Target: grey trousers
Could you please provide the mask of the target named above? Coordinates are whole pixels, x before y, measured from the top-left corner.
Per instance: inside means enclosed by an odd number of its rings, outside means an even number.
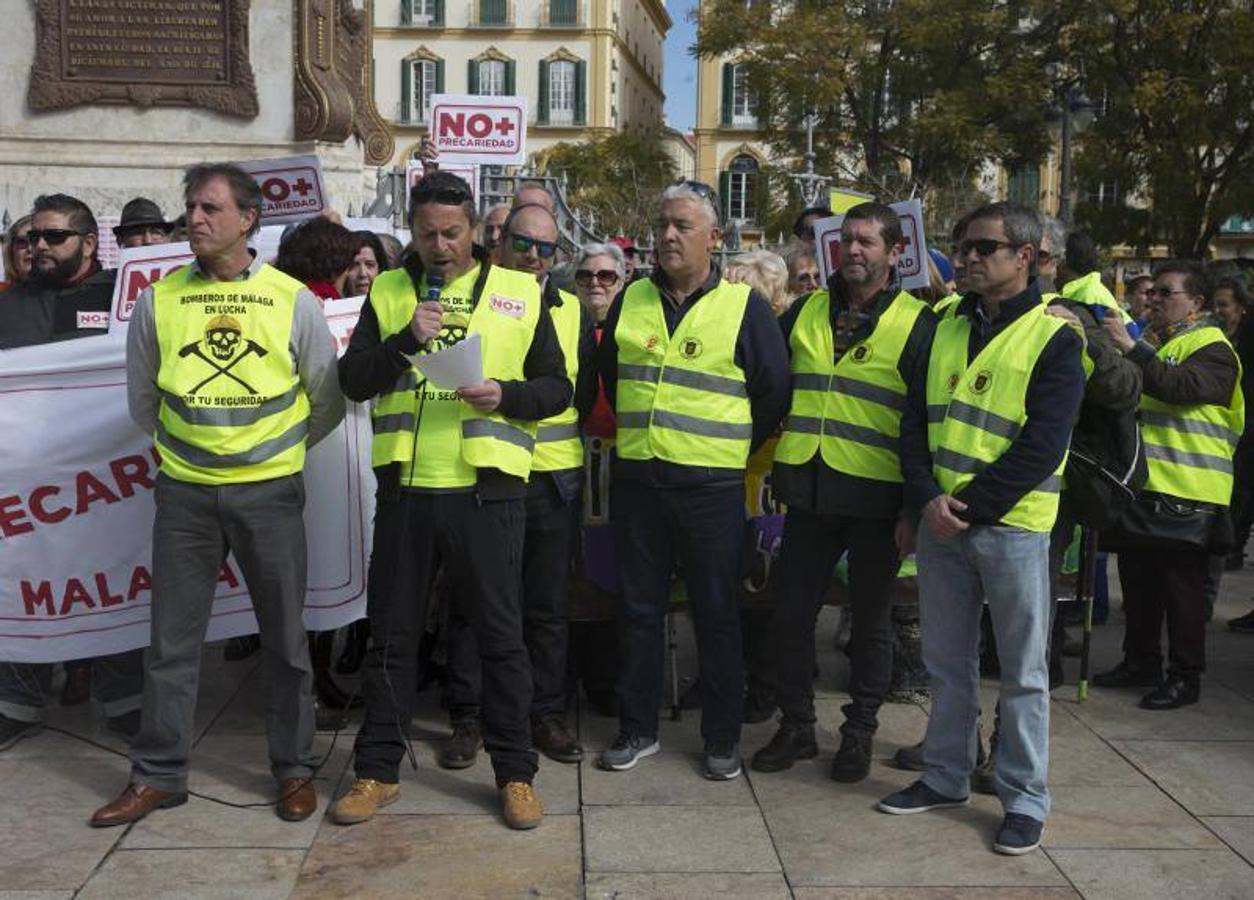
[[[267,732],[272,773],[278,779],[310,776],[316,759],[312,751],[314,720],[311,666],[302,615],[306,588],[306,537],[302,515],[306,495],[301,474],[261,482],[213,486],[176,481],[163,474],[157,478],[153,549],[151,641],[146,653],[141,728],[131,745],[132,781],[165,791],[185,791],[193,732],[202,645],[206,636],[219,569],[229,549],[234,553],[248,587],[260,629],[264,675],[268,685]]]
[[[102,705],[106,716],[112,718],[140,709],[143,671],[143,649],[92,658],[91,696]],[[0,713],[9,718],[24,722],[36,722],[41,720],[45,694],[50,690],[54,668],[54,664],[0,663]]]

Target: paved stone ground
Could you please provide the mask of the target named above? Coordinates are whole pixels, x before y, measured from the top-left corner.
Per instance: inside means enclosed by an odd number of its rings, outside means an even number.
[[[886,706],[871,777],[857,786],[838,786],[825,776],[837,739],[845,664],[831,649],[832,610],[821,621],[820,758],[784,773],[711,784],[698,776],[697,716],[662,725],[663,753],[625,774],[542,761],[537,786],[549,813],[539,830],[516,834],[501,824],[487,760],[459,774],[435,767],[432,743],[447,731],[433,698],[420,718],[419,771],[403,770],[401,799],[370,823],[343,829],[322,819],[327,801],[346,788],[351,734],[341,734],[317,781],[323,808],[305,824],[281,823],[268,808],[236,810],[198,798],[127,829],[93,830],[85,825],[89,813],[124,785],[128,765],[122,757],[49,730],[0,755],[0,780],[8,799],[0,813],[0,898],[96,898],[581,897],[783,898],[873,900],[884,898],[1225,898],[1254,896],[1254,638],[1228,633],[1223,622],[1250,609],[1254,569],[1228,576],[1209,638],[1210,666],[1199,705],[1156,714],[1137,709],[1135,692],[1097,691],[1081,706],[1072,684],[1054,692],[1050,781],[1055,800],[1042,851],[1020,858],[997,857],[989,848],[1001,812],[994,798],[980,797],[968,808],[912,817],[889,817],[873,811],[874,801],[914,777],[884,764],[896,750],[922,736],[927,712],[915,706]],[[191,783],[194,790],[236,802],[265,802],[272,797],[262,725],[263,691],[255,659],[228,665],[214,647],[206,652]],[[53,710],[49,721],[117,751],[122,745],[105,735],[97,710]],[[612,738],[615,723],[580,710],[576,717],[583,740],[593,752]],[[1099,668],[1117,661],[1122,616],[1095,633],[1095,662]],[[770,738],[772,723],[745,728],[746,756]],[[695,668],[691,649],[680,658],[685,674]],[[996,685],[986,682],[986,710],[991,708]],[[333,746],[328,733],[317,738],[321,753]]]

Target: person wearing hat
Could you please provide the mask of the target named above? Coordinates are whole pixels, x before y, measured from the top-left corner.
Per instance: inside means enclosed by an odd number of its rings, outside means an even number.
[[[120,249],[163,244],[170,242],[173,223],[167,222],[160,208],[155,202],[143,197],[136,197],[126,203],[122,211],[119,224],[112,229]]]
[[[637,260],[639,252],[633,238],[622,235],[618,235],[609,238],[608,243],[618,246],[623,251],[625,273],[623,280],[624,287],[632,283],[637,278]]]

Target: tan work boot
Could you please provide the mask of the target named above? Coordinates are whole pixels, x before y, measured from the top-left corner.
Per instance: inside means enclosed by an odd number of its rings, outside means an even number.
[[[380,782],[372,779],[357,778],[348,793],[341,797],[333,806],[330,812],[330,819],[337,824],[346,825],[359,823],[371,819],[379,808],[394,802],[399,797],[399,785]]]
[[[500,789],[502,800],[504,817],[508,826],[514,829],[523,830],[537,827],[543,819],[543,807],[531,784],[523,782],[510,782]]]

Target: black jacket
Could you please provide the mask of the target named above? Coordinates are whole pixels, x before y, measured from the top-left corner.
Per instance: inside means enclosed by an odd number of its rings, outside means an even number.
[[[66,287],[42,287],[29,278],[0,294],[0,350],[64,340],[106,334],[116,274],[116,270],[99,270],[78,284]],[[104,326],[89,324],[88,319],[93,323],[102,321]],[[85,318],[81,313],[94,313]]]
[[[346,397],[357,402],[363,402],[390,391],[399,377],[411,365],[405,355],[417,353],[421,345],[409,328],[389,335],[381,335],[377,316],[367,296],[347,348],[338,365],[340,385]],[[572,401],[573,388],[566,376],[564,359],[558,338],[550,316],[541,314],[538,319],[532,342],[524,361],[524,380],[501,381],[501,399],[497,412],[506,417],[529,421],[538,421],[558,413]],[[479,469],[477,492],[482,500],[517,499],[525,496],[526,481],[493,469]],[[395,490],[399,481],[399,463],[375,469],[381,496]],[[491,267],[485,251],[476,244],[473,255],[482,267],[472,292],[472,301],[477,306]],[[414,254],[404,266],[416,287],[422,276],[421,260]]]

